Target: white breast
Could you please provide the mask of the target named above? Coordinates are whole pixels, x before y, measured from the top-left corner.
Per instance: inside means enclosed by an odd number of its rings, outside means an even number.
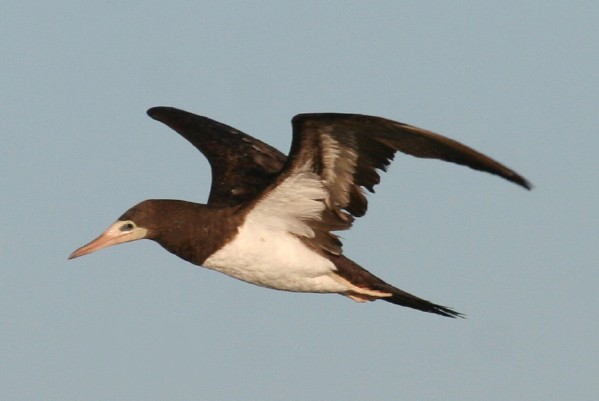
[[[349,290],[349,286],[332,273],[336,268],[332,262],[312,250],[301,241],[298,236],[310,238],[314,236],[314,230],[305,222],[310,219],[318,219],[325,207],[324,200],[328,194],[319,177],[312,173],[302,172],[289,177],[265,195],[246,216],[245,220],[234,239],[212,255],[204,262],[204,266],[244,281],[266,287],[283,290],[305,292],[343,292]]]
[[[204,262],[204,266],[241,280],[254,284],[275,289],[302,292],[320,292],[335,293],[347,291],[349,287],[330,276],[335,268],[332,262],[314,252],[293,235],[286,232],[282,233],[270,229],[253,221],[247,221],[241,228],[236,238],[212,255]]]
[[[328,195],[327,191],[318,175],[307,171],[301,171],[288,177],[259,200],[248,214],[234,239],[204,261],[204,266],[244,281],[269,288],[291,291],[340,293],[351,289],[350,285],[333,273],[336,269],[333,263],[306,246],[297,236],[311,238],[316,234],[306,221],[319,219],[326,206],[324,202]]]

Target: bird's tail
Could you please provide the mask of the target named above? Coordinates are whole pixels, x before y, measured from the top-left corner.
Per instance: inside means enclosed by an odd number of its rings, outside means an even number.
[[[413,295],[397,288],[387,283],[366,270],[351,260],[342,255],[331,257],[331,259],[337,268],[335,273],[349,284],[355,288],[343,294],[352,299],[359,302],[371,301],[379,299],[395,304],[443,316],[455,318],[458,317],[465,317],[460,313],[455,311],[450,308],[436,304]]]
[[[464,315],[447,307],[432,303],[432,302],[422,299],[411,294],[396,288],[389,285],[393,290],[391,297],[383,297],[379,299],[395,304],[431,313],[453,318],[460,317],[464,317]]]

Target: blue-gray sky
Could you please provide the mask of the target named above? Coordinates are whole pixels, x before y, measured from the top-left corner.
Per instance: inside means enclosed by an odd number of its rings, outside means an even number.
[[[0,71],[3,144],[0,148],[0,386],[3,398],[14,400],[333,400],[587,400],[599,398],[598,276],[599,133],[599,5],[595,2],[422,2],[386,1],[357,2],[111,2],[100,5],[72,1],[44,2],[22,1],[4,4],[0,18]],[[467,143],[519,171],[536,185],[531,193],[498,178],[446,163],[398,156],[370,201],[369,214],[343,235],[346,254],[387,281],[423,297],[466,313],[467,320],[452,320],[379,302],[360,305],[340,296],[284,293],[255,287],[188,264],[148,240],[119,246],[67,263],[66,255],[101,232],[129,207],[145,198],[169,198],[204,201],[210,184],[209,166],[201,155],[175,133],[144,115],[147,108],[160,105],[174,106],[217,119],[260,138],[286,152],[291,138],[290,119],[296,113],[329,111],[373,114],[427,128]]]

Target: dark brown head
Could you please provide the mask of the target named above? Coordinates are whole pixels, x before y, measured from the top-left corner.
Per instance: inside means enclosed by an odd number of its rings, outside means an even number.
[[[180,201],[172,200],[145,200],[126,211],[120,218],[98,237],[89,243],[75,250],[68,258],[71,259],[91,253],[110,246],[142,239],[148,239],[155,240],[159,239],[164,232],[170,232],[186,222],[185,216],[176,216],[192,208],[201,208],[203,205]]]
[[[154,201],[148,200],[140,203],[130,209],[126,212],[114,223],[98,237],[89,243],[79,248],[69,255],[70,259],[85,255],[110,246],[141,239],[152,239],[156,229],[156,209]]]
[[[235,231],[231,228],[239,224],[240,215],[236,217],[233,209],[223,208],[212,208],[200,204],[177,200],[146,200],[133,207],[126,212],[102,234],[96,239],[74,251],[68,258],[71,259],[91,253],[110,246],[142,239],[149,239],[157,242],[170,252],[182,258],[195,264],[200,264],[227,240],[229,232]]]

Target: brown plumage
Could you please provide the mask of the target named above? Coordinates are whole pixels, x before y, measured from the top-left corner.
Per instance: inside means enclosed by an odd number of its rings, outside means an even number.
[[[459,164],[500,176],[530,190],[530,183],[511,169],[464,145],[443,136],[408,125],[377,117],[339,113],[302,114],[293,118],[293,140],[288,157],[263,142],[224,124],[174,108],[157,107],[148,110],[149,116],[173,128],[206,156],[212,168],[212,184],[207,205],[171,200],[147,200],[130,209],[99,238],[74,252],[71,257],[81,256],[107,246],[144,238],[156,241],[169,251],[189,262],[216,270],[248,282],[272,288],[293,291],[336,292],[361,302],[378,299],[424,311],[452,317],[460,316],[457,312],[414,296],[386,283],[343,255],[341,242],[333,232],[350,228],[354,219],[365,214],[368,206],[364,190],[372,192],[380,180],[379,171],[385,171],[397,151],[421,158],[434,158]]]
[[[268,185],[280,171],[286,159],[285,155],[276,149],[234,128],[205,117],[196,115],[179,109],[167,107],[156,107],[148,110],[148,116],[167,125],[178,133],[204,154],[210,163],[212,174],[212,181],[208,204],[214,206],[235,206],[252,199]]]

